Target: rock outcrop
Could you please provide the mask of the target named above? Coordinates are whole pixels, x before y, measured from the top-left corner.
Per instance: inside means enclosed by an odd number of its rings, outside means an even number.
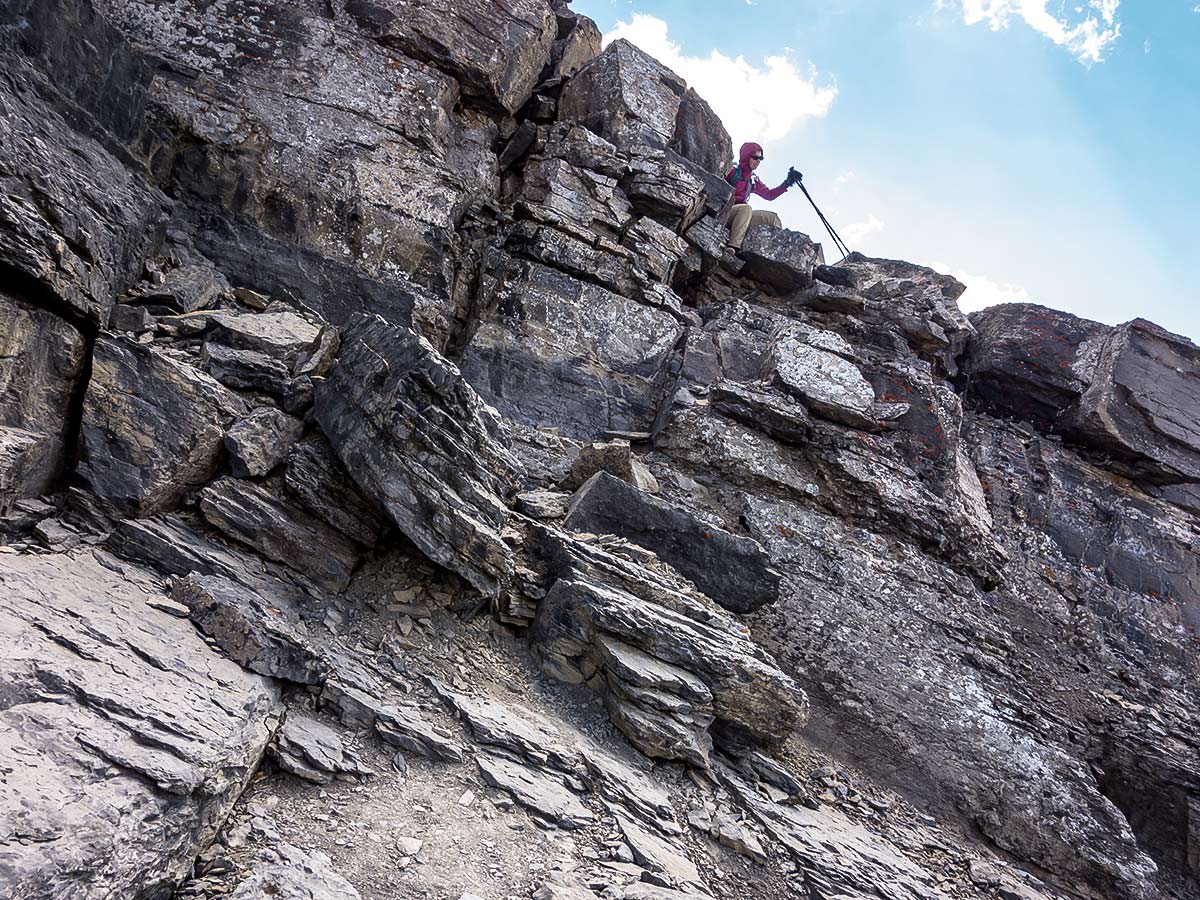
[[[647,900],[806,896],[919,900],[1184,900],[1200,885],[1200,699],[1195,634],[1200,625],[1200,421],[1197,346],[1139,319],[1113,328],[1023,303],[964,316],[959,281],[916,264],[852,254],[834,266],[805,234],[756,227],[735,260],[724,253],[732,141],[712,109],[683,79],[626,40],[602,44],[596,25],[558,0],[298,0],[14,0],[0,6],[0,615],[4,763],[0,789],[0,892],[23,898],[413,897]]]

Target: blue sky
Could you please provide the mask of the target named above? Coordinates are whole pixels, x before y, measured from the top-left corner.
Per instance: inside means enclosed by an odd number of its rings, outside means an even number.
[[[594,18],[605,35],[625,35],[674,67],[713,104],[738,143],[761,138],[767,153],[760,174],[774,185],[794,163],[818,203],[854,250],[936,266],[968,283],[965,309],[1007,299],[1033,301],[1113,324],[1140,316],[1200,340],[1200,2],[1196,0],[667,0],[574,0],[571,8]],[[821,239],[822,227],[798,190],[773,203],[788,225]]]

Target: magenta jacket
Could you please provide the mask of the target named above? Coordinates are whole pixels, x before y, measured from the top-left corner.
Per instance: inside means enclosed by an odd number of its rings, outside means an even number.
[[[757,176],[750,174],[749,161],[750,157],[763,150],[758,143],[748,142],[742,145],[739,152],[739,165],[730,168],[726,175],[726,179],[734,188],[734,204],[745,204],[750,194],[754,193],[769,201],[785,193],[788,188],[786,181],[774,189],[766,188]]]

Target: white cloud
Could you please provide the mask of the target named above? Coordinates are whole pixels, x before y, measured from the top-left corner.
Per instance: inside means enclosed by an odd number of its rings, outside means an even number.
[[[1050,0],[934,0],[938,9],[961,6],[965,23],[971,25],[983,22],[994,31],[1006,29],[1012,17],[1016,16],[1057,45],[1064,47],[1086,66],[1102,62],[1106,53],[1120,37],[1121,27],[1117,14],[1121,0],[1079,0],[1068,14],[1065,3],[1058,4],[1059,15],[1047,11]]]
[[[832,188],[832,193],[839,193],[842,187],[851,181],[855,177],[855,173],[851,170],[846,170],[835,177]]]
[[[688,56],[668,37],[668,23],[652,15],[633,13],[629,21],[619,22],[604,38],[605,44],[622,37],[656,58],[684,78],[713,108],[733,137],[735,149],[743,140],[776,141],[788,134],[802,118],[824,116],[837,96],[837,86],[831,83],[818,84],[818,73],[810,66],[807,76],[801,73],[787,53],[766,57],[758,67],[741,56],[732,58],[713,48],[707,57]]]
[[[935,270],[950,275],[965,285],[967,289],[958,302],[961,309],[966,313],[1002,303],[1029,303],[1033,300],[1024,288],[1016,284],[996,281],[985,275],[976,275],[960,270],[956,270],[944,263],[939,262],[932,265]]]
[[[840,230],[844,240],[851,249],[857,249],[868,236],[881,232],[885,229],[885,223],[872,214],[866,222],[856,223],[851,224]]]

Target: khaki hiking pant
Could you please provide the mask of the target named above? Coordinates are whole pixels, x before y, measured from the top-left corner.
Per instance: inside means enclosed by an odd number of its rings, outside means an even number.
[[[729,246],[736,250],[740,248],[750,226],[762,224],[777,228],[782,228],[781,220],[776,213],[769,211],[752,209],[750,204],[734,204],[728,216],[728,223],[730,230]]]

